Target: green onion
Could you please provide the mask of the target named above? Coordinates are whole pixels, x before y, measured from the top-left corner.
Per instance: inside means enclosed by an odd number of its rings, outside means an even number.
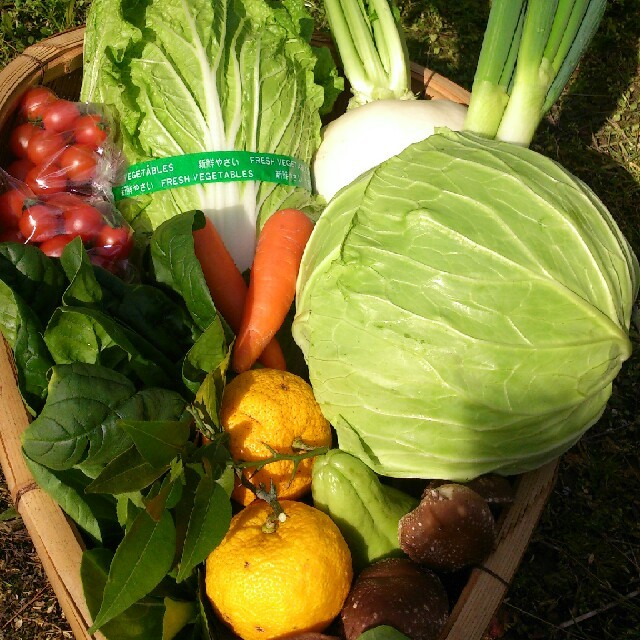
[[[509,91],[520,41],[526,6],[525,0],[494,0],[492,5],[474,78],[468,112],[465,122],[465,130],[494,139],[509,99]]]
[[[606,5],[606,0],[493,0],[472,89],[472,96],[464,130],[525,146],[529,145],[542,118],[560,96],[599,25]]]
[[[560,50],[560,54],[554,62],[554,67],[557,68],[556,76],[549,90],[542,110],[543,114],[547,113],[559,97],[574,71],[585,50],[591,41],[599,26],[607,4],[606,0],[584,0],[580,3],[588,5],[585,10],[578,26],[571,24],[566,33],[567,44]],[[573,38],[569,38],[568,34],[575,34]]]
[[[396,8],[386,0],[323,0],[330,29],[344,68],[345,75],[351,85],[353,97],[350,102],[351,107],[386,98],[403,99],[416,98],[411,91],[409,61],[403,34],[398,20]]]

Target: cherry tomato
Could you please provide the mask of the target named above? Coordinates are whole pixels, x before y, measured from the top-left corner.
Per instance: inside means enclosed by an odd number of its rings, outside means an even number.
[[[0,242],[12,242],[25,243],[26,241],[24,237],[19,230],[20,229],[14,228],[16,229],[8,229],[0,231]]]
[[[23,159],[28,158],[28,145],[34,134],[42,132],[42,129],[29,121],[24,123],[20,124],[11,132],[9,140],[9,146],[12,153],[16,158]]]
[[[29,170],[36,166],[27,159],[17,159],[10,163],[6,170],[11,176],[22,182],[24,182],[27,174]]]
[[[80,112],[76,104],[67,100],[60,99],[46,105],[43,109],[41,119],[45,130],[60,132],[71,131],[74,127],[75,120],[80,116]]]
[[[56,207],[62,210],[73,207],[83,206],[87,204],[84,198],[76,194],[65,191],[62,192],[54,193],[43,196],[46,204]]]
[[[62,153],[59,161],[62,168],[67,175],[68,179],[76,183],[83,183],[89,182],[95,178],[97,165],[97,156],[89,147],[81,145],[69,145]]]
[[[80,206],[73,206],[68,208],[63,211],[63,217],[65,225],[65,233],[74,236],[80,236],[85,243],[91,242],[95,240],[101,231],[104,224],[101,212],[96,208],[88,204],[84,204]]]
[[[108,136],[108,126],[100,114],[83,114],[75,121],[74,128],[74,137],[77,143],[89,146],[94,149],[98,149]]]
[[[22,96],[19,106],[19,111],[23,117],[29,120],[35,120],[40,118],[45,107],[58,99],[54,92],[47,88],[42,86],[37,86],[29,89]]]
[[[115,261],[126,258],[129,254],[133,244],[133,240],[129,228],[125,226],[119,227],[114,227],[104,224],[95,241],[95,254],[108,258]]]
[[[36,165],[43,164],[51,161],[66,147],[66,141],[63,135],[59,133],[41,130],[34,133],[28,142],[27,153],[28,159]]]
[[[62,254],[64,247],[75,238],[69,235],[57,235],[43,242],[39,246],[40,249],[46,256],[59,258]]]
[[[25,183],[34,194],[41,196],[65,191],[68,185],[66,176],[59,166],[54,163],[44,165],[35,165],[27,174],[25,178]]]
[[[25,206],[25,194],[17,189],[9,189],[0,196],[0,228],[5,229],[13,229],[17,228]]]
[[[64,233],[64,224],[60,212],[56,209],[45,204],[36,204],[25,209],[19,222],[19,229],[23,236],[30,242],[43,242]]]

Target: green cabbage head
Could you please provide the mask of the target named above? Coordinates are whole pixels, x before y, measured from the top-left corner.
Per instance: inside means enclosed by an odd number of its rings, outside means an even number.
[[[305,252],[299,277],[293,335],[306,358],[314,391],[324,413],[337,430],[340,447],[359,457],[384,476],[465,480],[487,472],[515,474],[536,468],[567,450],[601,416],[622,363],[630,355],[629,324],[638,285],[638,261],[609,212],[588,187],[552,160],[525,148],[442,130],[364,174],[336,195],[321,216]]]

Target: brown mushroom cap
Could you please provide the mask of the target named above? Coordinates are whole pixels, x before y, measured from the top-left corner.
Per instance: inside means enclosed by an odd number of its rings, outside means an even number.
[[[429,570],[422,569],[406,558],[389,558],[375,563],[364,569],[357,578],[343,608],[341,615],[346,640],[355,640],[365,631],[379,626],[386,625],[393,627],[413,640],[435,640],[446,623],[449,611],[448,598],[439,578]]]
[[[403,517],[399,523],[399,540],[401,549],[414,561],[436,571],[455,571],[484,560],[493,548],[496,536],[496,522],[485,499],[469,487],[454,483],[449,483],[425,491],[418,507]]]
[[[515,496],[514,488],[509,480],[503,476],[495,474],[486,474],[464,483],[461,483],[473,490],[480,495],[491,505],[501,506],[513,503]],[[444,480],[431,480],[424,491],[437,488],[445,484],[451,484],[451,482]]]

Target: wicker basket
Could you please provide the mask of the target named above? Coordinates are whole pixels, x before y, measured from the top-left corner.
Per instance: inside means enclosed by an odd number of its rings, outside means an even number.
[[[30,421],[16,385],[11,349],[3,342],[0,348],[0,460],[10,494],[26,526],[60,604],[77,639],[102,638],[101,634],[89,636],[90,616],[84,600],[80,578],[80,565],[83,546],[76,529],[59,508],[35,483],[22,458],[20,435]],[[517,478],[515,502],[501,515],[497,548],[482,566],[474,569],[453,608],[447,628],[443,632],[440,640],[479,640],[504,597],[554,485],[558,466],[557,461]],[[54,36],[28,48],[0,72],[0,142],[0,160],[7,140],[17,100],[25,89],[36,84],[48,85],[61,97],[77,99],[81,82],[82,53],[84,29],[78,28]],[[463,103],[468,101],[469,95],[464,89],[440,75],[416,64],[412,64],[413,88],[435,99],[447,98]]]

